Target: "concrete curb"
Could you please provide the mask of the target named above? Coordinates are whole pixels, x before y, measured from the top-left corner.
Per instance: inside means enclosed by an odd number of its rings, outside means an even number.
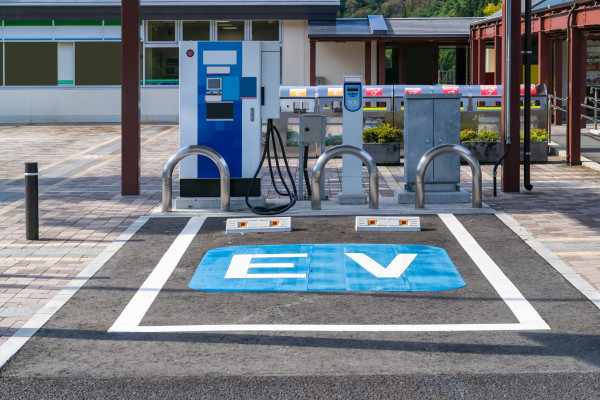
[[[553,142],[549,143],[549,153],[552,155],[556,155],[561,158],[566,159],[566,149],[558,144]],[[588,169],[592,170],[596,172],[600,172],[600,164],[597,163],[585,157],[581,156],[582,167]]]

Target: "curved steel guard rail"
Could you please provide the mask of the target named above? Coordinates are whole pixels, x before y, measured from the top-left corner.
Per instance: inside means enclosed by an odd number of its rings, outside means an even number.
[[[218,167],[220,174],[220,183],[221,211],[230,211],[230,172],[227,164],[223,157],[217,152],[209,147],[197,145],[192,145],[181,149],[171,156],[164,166],[162,178],[162,212],[170,212],[172,209],[172,175],[176,165],[184,158],[191,155],[202,155],[211,159]]]
[[[444,154],[457,154],[470,165],[472,173],[472,208],[482,208],[482,175],[479,163],[472,153],[467,149],[459,145],[445,144],[433,148],[427,151],[421,158],[417,166],[415,193],[415,208],[424,208],[425,197],[424,182],[424,177],[426,169],[430,162],[435,158]]]
[[[312,175],[312,193],[311,206],[312,210],[321,210],[321,179],[322,171],[327,162],[334,157],[344,154],[352,155],[358,157],[367,166],[369,177],[369,209],[378,209],[378,180],[377,167],[372,157],[365,151],[356,147],[348,145],[339,145],[331,148],[323,153],[317,160],[313,168]]]

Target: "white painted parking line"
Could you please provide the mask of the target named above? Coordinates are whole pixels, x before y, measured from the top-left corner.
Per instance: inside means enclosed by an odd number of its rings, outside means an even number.
[[[0,347],[0,368],[4,365],[63,305],[131,238],[149,219],[149,217],[144,216],[139,218],[131,225],[113,242],[59,292],[54,298],[43,307],[33,316]]]
[[[439,216],[483,274],[488,280],[517,318],[521,324],[533,327],[533,329],[551,329],[533,307],[524,297],[516,287],[502,271],[458,220],[453,214],[439,214]]]
[[[156,267],[148,277],[134,296],[117,320],[109,330],[109,332],[122,331],[137,327],[165,284],[193,239],[206,220],[206,217],[191,218],[184,228],[161,259]]]
[[[518,319],[519,323],[478,324],[418,324],[414,325],[398,324],[327,324],[249,324],[140,326],[139,324],[190,244],[193,237],[200,229],[204,219],[196,218],[194,222],[190,221],[168,251],[160,262],[108,332],[139,333],[221,332],[244,331],[275,331],[279,332],[290,331],[319,332],[426,332],[479,331],[546,330],[550,328],[494,262],[452,214],[440,214],[439,216],[445,223],[501,297]]]
[[[583,278],[567,265],[554,253],[541,243],[541,240],[537,240],[526,230],[518,224],[518,222],[504,212],[497,212],[497,217],[508,227],[520,237],[539,255],[543,258],[558,272],[600,309],[600,292],[587,282]],[[587,238],[570,238],[578,240],[587,240]],[[545,239],[548,241],[555,239]],[[566,238],[567,241],[571,239]]]

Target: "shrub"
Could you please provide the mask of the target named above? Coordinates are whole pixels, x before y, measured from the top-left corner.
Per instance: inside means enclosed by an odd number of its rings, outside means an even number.
[[[480,132],[470,129],[466,129],[461,131],[460,138],[461,142],[492,142],[499,141],[499,133],[494,131],[484,130]]]
[[[493,142],[498,141],[500,140],[500,136],[498,132],[486,130],[482,130],[478,135],[478,140],[476,141],[487,142]]]
[[[536,129],[532,129],[530,132],[530,138],[531,142],[542,142],[547,141],[548,135],[547,137],[547,133],[545,129],[538,128]],[[520,133],[520,141],[523,142],[524,140],[524,133],[522,130]]]
[[[472,129],[466,129],[460,132],[460,141],[463,142],[469,142],[474,141],[477,135],[477,131],[476,131]]]
[[[400,128],[395,127],[388,123],[383,123],[374,128],[370,128],[363,130],[363,143],[394,143],[403,141],[403,132]]]

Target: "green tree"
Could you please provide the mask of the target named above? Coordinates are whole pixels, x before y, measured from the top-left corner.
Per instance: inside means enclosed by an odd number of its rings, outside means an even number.
[[[491,3],[487,4],[483,11],[484,15],[484,16],[488,17],[502,9],[502,3],[500,0],[497,4]]]

